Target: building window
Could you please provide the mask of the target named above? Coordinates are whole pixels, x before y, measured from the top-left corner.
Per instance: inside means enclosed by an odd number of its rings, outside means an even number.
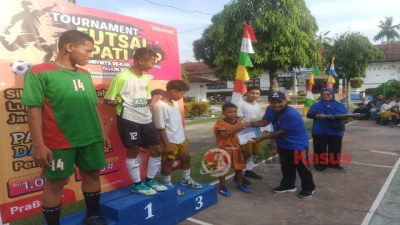
[[[260,78],[252,78],[254,79],[250,79],[247,83],[248,88],[249,87],[252,86],[256,86],[260,87]]]
[[[203,88],[205,86],[202,84],[201,83],[200,88]]]
[[[222,82],[218,83],[214,83],[206,84],[207,89],[227,89],[227,82]]]
[[[278,78],[279,86],[282,87],[291,87],[293,84],[293,77],[280,77]]]

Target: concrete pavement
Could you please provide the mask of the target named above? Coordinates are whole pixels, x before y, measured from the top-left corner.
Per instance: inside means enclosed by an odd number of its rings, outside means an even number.
[[[228,181],[228,188],[233,192],[230,198],[219,197],[219,203],[193,217],[197,222],[185,220],[182,225],[202,224],[229,225],[257,224],[308,225],[318,224],[327,225],[346,225],[361,224],[377,197],[399,157],[400,151],[400,128],[390,128],[377,125],[371,121],[356,121],[347,127],[346,135],[343,140],[343,153],[350,153],[351,164],[345,166],[345,171],[330,169],[324,172],[313,171],[315,182],[317,186],[316,192],[312,198],[305,200],[297,198],[295,193],[274,194],[270,190],[278,185],[281,178],[279,161],[276,157],[271,161],[262,164],[257,167],[257,171],[265,178],[261,181],[253,180],[252,187],[255,193],[247,194],[238,191],[232,181]],[[378,202],[379,208],[373,213],[371,224],[399,224],[399,213],[400,184],[399,171],[397,171],[382,201]],[[299,178],[296,185],[300,189]]]

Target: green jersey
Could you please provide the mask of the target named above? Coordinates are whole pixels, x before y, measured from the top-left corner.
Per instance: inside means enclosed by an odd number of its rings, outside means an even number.
[[[117,114],[123,118],[134,122],[142,124],[146,124],[152,122],[152,115],[148,106],[147,100],[151,98],[150,89],[150,85],[151,75],[146,75],[138,76],[128,69],[116,75],[116,76],[112,81],[106,95],[105,95],[104,99],[116,100],[118,101],[117,110]]]
[[[51,149],[64,149],[88,145],[103,140],[102,129],[96,108],[98,102],[98,98],[91,79],[90,73],[82,69],[74,70],[70,70],[48,63],[45,63],[33,66],[25,75],[23,94],[21,103],[30,107],[41,107],[43,110],[43,136],[46,146]]]

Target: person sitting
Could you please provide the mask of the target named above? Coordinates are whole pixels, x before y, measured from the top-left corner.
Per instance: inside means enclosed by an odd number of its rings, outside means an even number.
[[[384,102],[384,98],[382,94],[379,94],[371,101],[367,104],[367,108],[371,109],[370,110],[370,114],[372,118],[377,118],[379,114],[379,111],[381,107]]]
[[[391,104],[392,100],[391,98],[387,98],[385,101],[385,102],[381,107],[379,115],[381,117],[380,124],[382,125],[388,122],[389,126],[393,127],[393,120],[395,119],[399,120],[399,116],[397,112],[395,111],[398,111],[398,106],[395,104]]]
[[[369,109],[365,107],[366,106],[362,103],[359,103],[357,108],[352,112],[355,113],[360,113],[360,117],[359,117],[356,119],[363,120],[368,120],[370,116],[369,113]]]

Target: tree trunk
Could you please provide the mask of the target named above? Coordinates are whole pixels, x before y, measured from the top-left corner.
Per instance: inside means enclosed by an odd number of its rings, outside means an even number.
[[[297,97],[298,99],[298,93],[297,78],[295,68],[293,71],[293,100],[294,98],[293,104],[296,105],[298,104]]]
[[[276,72],[276,70],[269,70],[269,74],[270,86],[270,91],[279,91],[279,87],[278,76]]]
[[[350,82],[350,79],[348,78],[345,79],[346,91],[345,89],[346,95],[346,106],[347,112],[348,112],[352,111],[350,109],[350,84],[349,86]]]

